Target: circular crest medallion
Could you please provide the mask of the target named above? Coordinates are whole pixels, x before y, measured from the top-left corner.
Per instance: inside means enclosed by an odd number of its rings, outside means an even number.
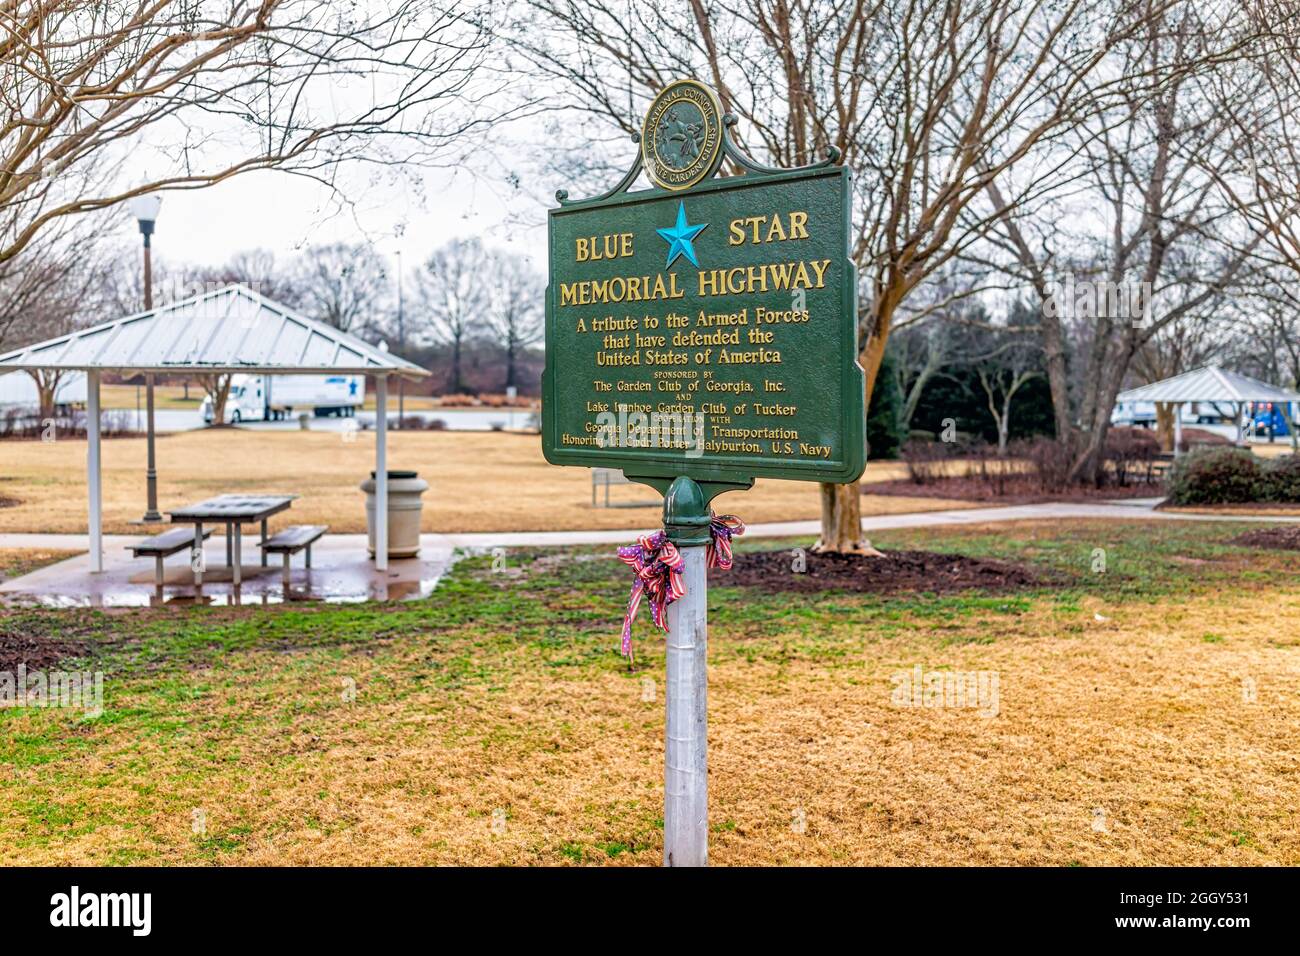
[[[642,131],[641,144],[643,164],[651,181],[662,188],[675,191],[687,189],[703,181],[716,171],[722,158],[722,106],[714,91],[695,80],[685,79],[672,82],[657,95],[649,108]]]

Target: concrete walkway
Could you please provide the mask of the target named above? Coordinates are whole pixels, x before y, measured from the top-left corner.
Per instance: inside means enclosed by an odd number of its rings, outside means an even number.
[[[1300,517],[1174,513],[1154,510],[1159,497],[1090,503],[1046,503],[1026,505],[869,516],[862,520],[864,532],[955,525],[979,525],[998,522],[1082,519],[1209,521],[1232,521],[1277,523],[1300,522]],[[440,551],[456,549],[490,549],[496,547],[532,547],[628,543],[655,526],[651,523],[627,530],[421,534],[422,547]],[[86,534],[0,533],[0,549],[87,550],[88,546]],[[748,524],[745,539],[818,535],[821,523],[815,520]],[[361,534],[328,535],[332,546],[365,548],[365,536]],[[120,549],[148,533],[137,535],[107,535],[104,539],[105,551]]]

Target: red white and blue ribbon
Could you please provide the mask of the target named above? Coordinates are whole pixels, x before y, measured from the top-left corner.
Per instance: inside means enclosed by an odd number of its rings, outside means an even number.
[[[680,552],[663,531],[640,536],[635,544],[618,548],[618,558],[633,569],[635,576],[624,617],[621,648],[624,655],[631,659],[631,629],[643,600],[648,600],[654,624],[667,633],[667,607],[686,593],[682,572],[684,562]],[[710,523],[711,538],[707,548],[706,566],[728,570],[733,565],[731,538],[744,533],[745,525],[735,515],[713,516]]]

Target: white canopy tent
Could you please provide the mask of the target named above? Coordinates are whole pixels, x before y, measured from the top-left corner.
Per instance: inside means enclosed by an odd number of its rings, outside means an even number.
[[[418,378],[430,372],[346,333],[297,314],[243,286],[234,285],[0,355],[0,372],[44,369],[86,372],[88,505],[91,571],[99,572],[103,569],[100,443],[100,377],[104,371],[153,374],[360,374],[374,377],[376,401],[376,568],[388,568],[387,515],[387,380],[390,375]]]
[[[1129,403],[1136,402],[1166,403],[1174,405],[1175,455],[1181,444],[1181,405],[1190,402],[1221,403],[1231,404],[1236,411],[1237,431],[1240,440],[1242,414],[1247,403],[1271,403],[1292,408],[1289,417],[1293,436],[1297,420],[1296,404],[1300,402],[1300,394],[1217,366],[1205,366],[1174,377],[1122,392],[1117,397],[1117,402]]]

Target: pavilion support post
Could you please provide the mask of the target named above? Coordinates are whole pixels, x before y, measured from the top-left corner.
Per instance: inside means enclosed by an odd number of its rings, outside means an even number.
[[[100,371],[92,369],[87,371],[87,465],[88,487],[88,526],[90,569],[92,573],[101,573],[103,569],[101,461],[100,398]]]
[[[1174,427],[1174,445],[1173,452],[1175,459],[1181,454],[1182,438],[1182,403],[1176,403],[1173,405]]]
[[[146,523],[155,523],[163,521],[158,509],[155,439],[155,376],[147,373],[146,378],[147,466],[146,471],[147,506],[142,521]]]
[[[382,571],[388,568],[388,490],[387,467],[387,375],[380,374],[376,376],[376,436],[375,503],[374,531],[376,568]]]
[[[1243,402],[1234,403],[1234,407],[1236,412],[1236,441],[1240,444],[1244,438],[1243,425],[1243,419],[1245,407]]]

